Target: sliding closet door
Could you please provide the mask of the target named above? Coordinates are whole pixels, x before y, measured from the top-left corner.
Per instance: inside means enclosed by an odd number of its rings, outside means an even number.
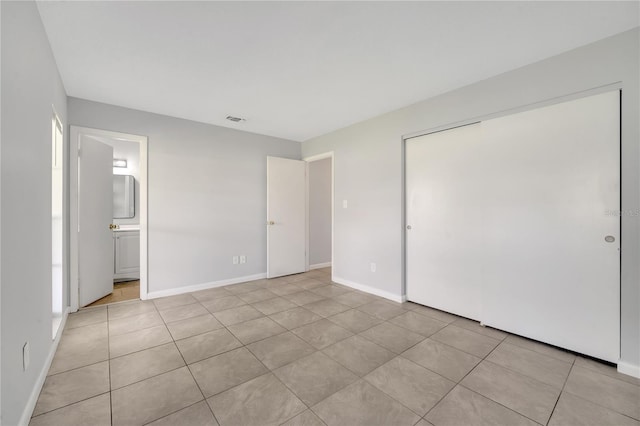
[[[485,324],[616,363],[619,357],[619,304],[620,220],[616,212],[620,209],[619,95],[617,91],[580,99],[487,121],[482,123],[485,168],[484,183],[485,235],[484,254],[485,258],[482,320]]]
[[[484,204],[483,188],[479,180],[484,172],[484,165],[478,159],[480,152],[480,126],[475,124],[406,140],[406,244],[407,248],[406,265],[406,290],[408,300],[471,318],[479,319],[480,311],[481,260],[478,254],[483,252],[482,219],[477,210]]]

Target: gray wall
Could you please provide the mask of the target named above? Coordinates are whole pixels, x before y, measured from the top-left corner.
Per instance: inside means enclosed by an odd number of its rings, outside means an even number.
[[[0,424],[12,425],[18,422],[52,346],[51,329],[51,263],[52,259],[51,242],[52,229],[51,214],[51,132],[52,104],[65,126],[67,119],[66,96],[35,2],[2,2],[1,6],[1,104],[1,195],[1,278],[2,288],[1,313],[1,346],[2,410]],[[27,340],[31,345],[31,363],[26,372],[22,368],[22,347]]]
[[[277,156],[295,159],[300,159],[300,143],[186,120],[77,99],[70,97],[68,103],[70,124],[80,126],[148,136],[148,169],[149,291],[153,292],[263,273],[266,269],[266,156]],[[247,264],[232,265],[233,255],[247,255]]]
[[[622,81],[622,198],[623,210],[637,212],[640,207],[639,142],[639,30],[635,29],[618,35],[471,85],[305,142],[302,149],[304,157],[334,150],[335,197],[333,274],[338,277],[398,296],[403,294],[403,164],[402,135],[500,113],[510,109]],[[637,214],[622,217],[622,361],[640,366],[640,261],[640,219]],[[377,273],[370,272],[370,262],[377,262]],[[348,209],[342,209],[342,200],[348,200]]]
[[[329,158],[308,163],[309,164],[309,264],[313,265],[331,262],[331,172],[332,160]]]

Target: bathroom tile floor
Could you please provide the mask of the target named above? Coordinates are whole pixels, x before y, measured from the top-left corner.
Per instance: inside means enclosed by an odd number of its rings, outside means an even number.
[[[56,354],[31,419],[31,425],[288,425],[537,425],[640,425],[640,380],[617,373],[615,368],[553,347],[485,327],[475,322],[414,303],[398,304],[330,282],[329,268],[287,277],[251,282],[149,301],[136,301],[89,308],[69,316]]]

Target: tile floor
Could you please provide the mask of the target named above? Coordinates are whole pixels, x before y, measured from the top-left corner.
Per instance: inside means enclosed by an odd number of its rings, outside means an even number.
[[[140,280],[133,280],[135,281],[130,281],[115,283],[114,284],[112,293],[90,304],[87,307],[109,304],[128,300],[139,299],[140,297]]]
[[[308,273],[271,280],[261,280],[150,301],[136,301],[92,308],[70,315],[54,360],[33,414],[31,425],[276,425],[523,425],[640,425],[640,380],[618,374],[613,367],[507,333],[480,326],[475,322],[412,303],[399,304],[331,283],[329,270],[316,270]]]

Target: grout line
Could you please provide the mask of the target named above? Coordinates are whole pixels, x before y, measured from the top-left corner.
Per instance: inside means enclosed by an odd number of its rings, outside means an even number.
[[[145,426],[172,415],[180,411],[185,410],[194,406],[200,403],[204,402],[210,410],[210,408],[206,402],[206,400],[201,400],[194,403],[172,412],[156,419],[155,419],[143,424],[143,426]]]
[[[365,375],[361,377],[361,379],[379,391],[383,393],[410,411],[415,414],[421,419],[423,419],[421,415],[395,397],[384,390],[379,388],[375,385],[367,380],[366,381],[366,377],[375,371],[394,360],[397,358],[400,358],[426,370],[430,372],[432,371],[417,364],[412,361],[400,356],[401,355],[396,355],[395,357],[384,363],[375,368]],[[450,382],[454,383],[455,388],[455,382],[445,378],[434,372],[431,372],[441,377]]]
[[[553,388],[554,387],[545,383],[539,381],[529,376],[519,372],[511,369],[492,362],[487,359],[494,351],[496,351],[501,344],[504,343],[504,338],[503,341],[497,345],[472,369],[456,384],[487,399],[515,413],[532,421],[537,424],[541,424],[526,415],[515,410],[505,405],[500,402],[493,399],[474,390],[469,388],[461,383],[469,375],[479,366],[485,361],[529,379],[532,379],[537,382]],[[548,422],[553,414],[553,410],[552,410],[547,421]],[[562,392],[561,390],[558,395],[558,399]],[[437,403],[439,404],[444,398],[443,398]],[[436,407],[434,406],[429,412]],[[558,388],[554,388],[556,390]]]
[[[158,312],[154,305],[154,309],[146,312],[142,312],[138,313],[128,314],[121,317],[115,318],[108,318],[107,321],[118,321],[123,319],[130,318],[135,316],[147,314],[151,312]]]
[[[211,358],[215,357],[224,353],[227,353],[238,349],[245,348],[256,360],[262,364],[266,371],[265,373],[242,382],[229,388],[210,396],[210,398],[228,391],[239,386],[259,377],[269,374],[273,375],[278,381],[282,383],[285,388],[287,389],[299,400],[309,409],[306,403],[298,398],[296,394],[285,384],[280,380],[274,372],[270,369],[259,359],[257,357],[248,347],[250,345],[267,339],[271,337],[275,337],[290,332],[290,330],[288,330],[284,327],[280,326],[285,330],[283,332],[260,339],[254,342],[248,343],[250,344],[245,344],[237,338],[237,336],[231,332],[226,325],[220,322],[224,329],[234,337],[242,346],[235,348],[229,350],[200,360],[194,362],[193,364],[204,361]],[[204,396],[203,392],[194,376],[189,367],[190,364],[186,364],[187,367],[192,375],[202,394],[205,402],[209,408],[216,419],[215,414],[211,408],[207,401],[208,398]],[[272,321],[277,324],[277,323],[267,316],[263,314],[263,316],[255,319],[268,318]],[[242,322],[237,324],[242,324],[245,322],[252,321],[252,320]],[[242,306],[246,306],[251,304],[241,305]],[[258,303],[260,302],[255,302]],[[233,309],[235,308],[230,308]],[[175,344],[175,339],[174,342]],[[289,364],[284,364],[287,365]],[[186,359],[185,362],[186,363]]]
[[[501,343],[500,345],[506,345],[514,347],[520,350],[531,352],[537,356],[551,359],[553,362],[557,362],[565,364],[572,368],[575,361],[576,357],[570,361],[560,359],[544,353],[536,351],[536,350],[515,344],[512,342],[505,339]],[[545,345],[547,344],[541,343]]]
[[[184,365],[179,368],[185,367],[191,376],[193,381],[200,392],[202,396],[202,400],[207,406],[209,410],[212,414],[215,420],[219,423],[215,415],[215,414],[209,405],[200,385],[193,374],[193,373],[189,367],[189,365],[184,357],[184,356],[178,347],[176,341],[173,337],[169,330],[168,325],[164,320],[164,317],[163,320],[165,326],[171,337],[173,345],[180,356],[182,358]],[[176,411],[176,412],[181,410],[189,407],[184,407],[179,410]],[[202,401],[199,401],[191,405],[194,405]],[[159,419],[155,419],[152,421],[154,421]],[[171,413],[167,415],[174,414],[172,413]]]
[[[516,414],[529,420],[538,425],[542,424],[537,421],[536,421],[525,415],[505,405],[486,396],[480,393],[461,384],[458,384],[459,386],[492,402]]]
[[[109,406],[110,410],[109,414],[111,426],[113,426],[113,402],[112,397],[111,374],[111,363],[110,340],[109,330],[108,311],[108,307],[107,310],[107,341],[108,369],[109,391]]]
[[[310,411],[325,425],[326,425],[326,421],[325,423],[324,421],[317,412],[314,411],[313,408],[309,408]],[[316,405],[320,403],[321,401],[320,402],[316,404]]]
[[[461,382],[479,366],[490,354],[494,352],[499,345],[497,345],[483,358],[481,358],[479,362],[464,375],[461,379],[456,382],[455,381],[456,385],[433,405],[422,418],[426,420],[426,416],[446,398],[458,385],[462,386]],[[487,396],[481,395],[489,400],[491,398],[485,397]],[[435,339],[434,342],[438,342]],[[429,371],[433,371],[430,368]],[[513,409],[512,411],[516,412]],[[458,348],[453,348],[456,349]]]
[[[519,347],[519,348],[526,349],[540,355],[546,356],[554,359],[560,361],[570,364],[574,363],[577,356],[584,356],[583,354],[579,354],[572,351],[530,338],[511,333],[508,333],[508,335],[505,339],[504,343]],[[573,359],[570,361],[565,360],[550,354],[542,352],[527,346],[528,345],[522,345],[519,340],[523,340],[530,343],[548,348],[561,353],[567,355],[573,356]],[[508,337],[514,337],[518,339],[512,340],[507,341]]]
[[[148,379],[154,378],[164,374],[172,372],[187,366],[186,364],[185,364],[159,373],[151,375],[136,381],[127,384],[111,390],[115,391],[123,389],[132,385],[140,383]],[[148,349],[153,349],[162,346],[170,344],[174,342],[168,342],[168,343]]]
[[[261,360],[257,358],[253,352],[248,348],[249,345],[265,340],[269,338],[279,336],[286,333],[291,333],[295,336],[299,338],[315,350],[314,354],[321,351],[317,349],[311,345],[303,339],[298,336],[290,330],[275,321],[268,316],[263,314],[263,316],[255,319],[268,318],[273,322],[283,328],[283,331],[280,333],[265,337],[265,338],[257,340],[253,342],[246,344],[238,339],[236,335],[230,330],[229,331],[229,327],[239,324],[245,323],[253,320],[250,320],[227,326],[226,325],[221,323],[224,329],[225,329],[239,341],[242,345],[241,347],[235,348],[231,350],[234,350],[244,348],[256,359],[264,366],[267,371],[265,374],[258,376],[231,387],[220,392],[216,394],[217,395],[228,391],[249,381],[267,374],[272,374],[279,382],[283,384],[283,386],[287,389],[299,400],[310,410],[313,412],[307,404],[298,397],[296,393],[285,384],[274,372],[274,370],[269,369]],[[197,361],[195,362],[200,362],[214,357],[223,354],[221,353],[222,354],[217,354],[202,360]],[[298,361],[299,360],[294,360],[289,363],[283,365],[277,368],[285,367],[283,366],[288,365],[294,362]],[[276,312],[271,314],[272,316],[280,312]],[[290,309],[294,309],[302,306],[295,306],[297,307],[295,307]],[[319,321],[322,319],[327,319],[325,318],[324,317],[317,321]],[[214,313],[210,313],[214,316],[215,319],[215,315],[212,314]],[[238,296],[234,294],[235,296],[239,298]],[[261,303],[259,302],[253,302],[256,303]],[[224,353],[229,352],[231,351],[227,351]],[[308,356],[313,355],[312,353]],[[304,289],[300,291],[305,291]],[[286,311],[285,309],[284,311],[280,311],[282,312]],[[276,296],[279,297],[283,297],[281,296]],[[216,396],[212,395],[211,397]],[[248,304],[246,305],[250,305],[252,304]],[[207,398],[205,398],[206,402]],[[186,366],[189,367],[189,365]],[[190,368],[189,371],[191,371]],[[215,418],[215,413],[214,416]]]
[[[482,360],[485,361],[501,368],[509,371],[516,374],[535,381],[536,382],[545,386],[558,390],[559,388],[555,386],[540,380],[535,377],[531,376],[520,371],[514,370],[514,369],[497,363],[491,360],[486,360]],[[568,376],[568,374],[566,379],[565,377],[565,383]],[[565,386],[563,384],[563,387],[559,389],[561,389]],[[546,367],[545,370],[547,370]]]
[[[220,421],[217,418],[213,410],[207,400],[206,398],[204,401],[204,402],[211,413],[214,419],[218,425],[220,425]]]
[[[108,393],[110,394],[110,391],[106,391],[95,395],[90,396],[74,402],[58,407],[31,417],[29,420],[48,414],[61,409],[66,408],[71,406],[100,396],[105,395]]]
[[[595,405],[601,408],[605,409],[621,416],[627,417],[637,423],[640,419],[640,418],[636,418],[631,416],[630,415],[619,412],[609,407],[604,406],[599,404],[599,403],[588,400],[581,396],[568,391],[563,391],[563,392],[581,400],[587,403]]]
[[[284,365],[280,366],[276,369],[272,370],[263,363],[249,348],[245,346],[245,347],[249,352],[256,359],[267,369],[267,373],[256,377],[261,377],[265,375],[270,374],[278,381],[297,399],[307,408],[305,409],[311,409],[305,402],[301,400],[295,392],[274,373],[275,370],[290,364],[298,360],[293,361]],[[295,415],[291,417],[292,419],[306,410],[303,410],[302,412]],[[281,423],[285,423],[291,419],[286,419]],[[227,391],[233,388],[230,388],[220,393],[222,393]],[[248,381],[253,380],[252,378]]]
[[[105,359],[103,359],[98,361],[92,362],[88,364],[76,367],[63,371],[58,372],[54,374],[48,375],[46,376],[47,378],[52,377],[58,376],[62,374],[68,373],[74,371],[87,367],[93,366],[104,362],[109,362],[109,358]]]
[[[632,419],[637,422],[640,420],[640,418],[636,418],[626,414],[620,412],[610,407],[602,405],[598,402],[592,401],[585,398],[581,396],[568,391],[565,391],[563,386],[563,393],[565,392],[569,394],[582,400],[615,413]],[[622,383],[628,384],[636,387],[640,389],[639,385],[636,385],[620,380],[614,378],[601,373],[597,371],[580,366],[575,364],[574,362],[565,382],[565,387],[570,375],[574,368],[584,369],[589,371],[589,373],[595,374],[615,380],[617,380]],[[555,406],[554,409],[555,412]]]
[[[624,383],[624,384],[633,386],[640,389],[640,381],[638,384],[629,382],[629,381],[616,377],[606,374],[605,373],[589,367],[581,365],[575,365],[575,360],[572,368],[575,367],[579,369],[587,370],[589,372],[594,374],[598,374],[600,376],[605,377],[608,379],[615,380],[616,382],[620,382],[620,384]],[[628,376],[632,378],[634,377],[632,376]]]
[[[547,426],[553,416],[557,407],[559,400],[563,393],[570,376],[571,372],[573,369],[575,365],[575,357],[573,361],[571,364],[571,366],[566,376],[562,387],[554,404],[554,406],[550,413],[549,418],[546,422]]]

